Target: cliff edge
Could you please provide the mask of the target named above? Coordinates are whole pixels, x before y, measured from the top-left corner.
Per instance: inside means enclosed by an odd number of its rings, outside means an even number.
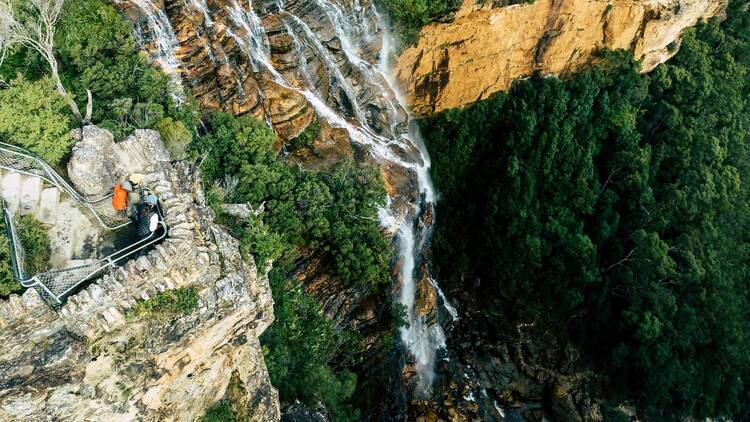
[[[140,130],[123,142],[115,144],[110,133],[90,125],[77,134],[79,141],[74,150],[70,168],[100,169],[99,178],[114,178],[117,171],[143,172],[146,182],[160,197],[165,221],[170,228],[168,237],[151,251],[108,273],[68,299],[57,312],[50,308],[33,288],[0,303],[0,384],[0,420],[60,420],[143,421],[197,420],[216,402],[230,395],[243,413],[243,420],[279,420],[278,394],[270,382],[258,338],[273,320],[273,302],[265,271],[256,269],[254,262],[241,259],[237,241],[213,221],[212,212],[206,207],[199,172],[185,162],[171,163],[157,132]],[[188,287],[196,290],[198,305],[188,314],[144,316],[130,312],[137,303],[167,291]],[[129,151],[130,161],[122,161],[117,154],[96,154],[93,148]]]
[[[452,22],[431,24],[423,28],[417,45],[406,49],[397,60],[397,78],[415,115],[425,116],[480,101],[499,91],[507,90],[513,81],[538,71],[547,74],[563,74],[576,71],[591,60],[593,52],[604,49],[631,51],[642,64],[642,71],[647,72],[677,53],[682,32],[702,20],[725,14],[727,0],[538,0],[528,3],[509,5],[505,2],[482,2],[475,0],[465,0]]]

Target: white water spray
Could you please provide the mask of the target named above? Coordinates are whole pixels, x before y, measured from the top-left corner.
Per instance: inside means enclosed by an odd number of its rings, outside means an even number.
[[[227,34],[235,39],[252,65],[253,71],[270,75],[273,81],[304,96],[320,117],[332,126],[345,129],[352,140],[370,151],[373,157],[381,163],[390,163],[413,172],[416,176],[416,199],[405,214],[397,214],[397,198],[389,198],[388,205],[379,211],[381,224],[396,231],[399,256],[403,263],[400,272],[400,288],[396,298],[406,308],[409,326],[401,330],[401,339],[416,363],[419,392],[428,394],[435,375],[435,362],[441,349],[445,348],[445,333],[439,322],[426,320],[417,310],[418,281],[421,253],[428,245],[431,234],[431,215],[436,197],[429,173],[430,160],[416,125],[410,124],[405,104],[390,76],[390,65],[389,61],[391,41],[387,30],[373,6],[363,7],[358,0],[351,0],[347,10],[335,0],[310,0],[312,7],[316,7],[331,24],[346,61],[343,65],[303,18],[285,9],[285,0],[275,0],[283,26],[291,36],[298,55],[302,78],[288,79],[273,66],[268,36],[250,0],[245,6],[231,0],[227,9],[232,28],[224,28]],[[344,109],[335,110],[327,102],[319,88],[314,85],[305,57],[305,51],[310,51],[322,64],[334,83],[339,86],[352,106],[354,116],[347,116]],[[145,0],[133,0],[143,4],[151,26],[161,28],[158,33],[160,56],[163,43],[165,60],[171,66],[174,49],[170,38],[158,10]],[[389,127],[377,129],[369,125],[362,110],[373,101],[374,96],[389,119]],[[378,63],[366,58],[363,53],[375,38],[378,28],[384,37]],[[434,278],[426,274],[429,283],[436,291],[449,315],[456,320],[457,313],[447,300]],[[190,0],[201,12],[206,13],[204,0]],[[368,12],[376,17],[377,28],[373,28],[367,17]],[[369,97],[361,95],[363,86],[369,87]],[[354,74],[354,84],[346,75]],[[214,24],[209,18],[208,24]]]
[[[153,41],[156,48],[152,53],[152,60],[157,63],[166,74],[170,76],[171,81],[172,97],[179,106],[184,100],[184,91],[180,74],[180,63],[175,54],[175,49],[180,46],[167,15],[151,0],[131,0],[133,4],[141,10],[146,20],[147,30],[152,40],[146,40],[140,30],[135,31],[136,40],[139,46],[144,47],[149,41]]]

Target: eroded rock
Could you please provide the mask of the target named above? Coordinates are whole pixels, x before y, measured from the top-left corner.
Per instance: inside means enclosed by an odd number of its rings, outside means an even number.
[[[186,163],[170,164],[156,133],[140,132],[118,146],[128,151],[128,159],[142,155],[151,158],[137,161],[146,183],[159,194],[166,224],[171,228],[167,239],[145,255],[131,260],[100,278],[72,297],[55,313],[34,290],[27,290],[21,297],[14,295],[0,304],[0,383],[4,386],[0,402],[0,421],[28,420],[178,421],[199,419],[212,404],[229,395],[241,406],[246,420],[278,420],[280,416],[278,396],[269,379],[258,338],[273,320],[273,303],[265,269],[259,270],[252,261],[241,258],[238,242],[212,220],[212,212],[206,208],[199,172]],[[187,314],[145,318],[129,317],[128,312],[138,300],[147,299],[163,291],[189,287],[198,292],[198,307]],[[92,174],[96,177],[108,176],[113,169],[134,169],[135,164],[120,160],[118,153],[100,157],[102,166]],[[96,154],[101,145],[79,140],[77,169],[86,157]],[[102,129],[87,127],[84,132],[111,140]],[[76,171],[78,178],[86,177],[82,171]]]
[[[466,0],[452,22],[432,24],[423,28],[417,45],[405,50],[398,60],[397,77],[414,112],[423,116],[466,105],[487,98],[494,93],[508,89],[512,81],[539,71],[545,74],[563,74],[573,72],[592,60],[592,54],[601,49],[623,49],[631,51],[642,64],[642,70],[646,72],[672,57],[677,51],[682,32],[702,20],[724,14],[727,0],[609,0],[540,0],[507,6],[504,2],[482,2]]]

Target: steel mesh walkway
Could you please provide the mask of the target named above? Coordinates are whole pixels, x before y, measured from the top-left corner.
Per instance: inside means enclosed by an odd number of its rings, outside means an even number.
[[[147,237],[95,262],[66,269],[55,269],[35,275],[28,274],[26,262],[26,252],[13,215],[4,202],[0,197],[0,206],[2,206],[6,233],[8,238],[13,274],[24,288],[36,288],[39,292],[53,307],[61,305],[65,297],[85,282],[101,275],[118,264],[132,258],[149,246],[159,242],[167,236],[168,229],[164,222],[161,210],[157,207],[160,218],[160,228]],[[128,225],[130,221],[124,217],[120,218],[103,213],[111,209],[110,194],[92,201],[85,199],[64,179],[45,162],[28,151],[18,147],[0,142],[0,168],[16,172],[38,177],[66,193],[84,209],[88,211],[105,229],[114,230]]]
[[[38,177],[67,194],[86,211],[103,227],[108,230],[113,230],[129,225],[129,220],[124,217],[119,217],[109,212],[111,208],[110,200],[111,194],[90,200],[83,197],[61,176],[44,161],[32,153],[20,147],[0,142],[0,168],[10,171]]]

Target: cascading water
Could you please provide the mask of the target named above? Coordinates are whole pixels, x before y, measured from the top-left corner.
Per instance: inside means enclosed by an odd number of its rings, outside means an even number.
[[[398,253],[403,261],[400,273],[401,285],[397,300],[406,307],[409,326],[401,329],[401,340],[415,360],[421,394],[428,393],[434,377],[434,367],[439,351],[445,347],[445,334],[440,324],[435,321],[429,323],[416,311],[417,285],[416,275],[420,253],[428,244],[432,227],[425,219],[425,215],[433,206],[435,195],[429,173],[430,162],[416,125],[396,119],[397,115],[405,115],[405,108],[388,76],[389,39],[384,41],[380,62],[373,64],[361,57],[355,42],[350,39],[363,24],[355,15],[362,7],[355,1],[353,13],[347,14],[338,4],[325,0],[313,0],[332,23],[345,55],[351,65],[358,69],[367,83],[377,87],[384,100],[392,120],[390,137],[378,135],[366,122],[359,110],[355,112],[356,121],[351,122],[328,106],[311,82],[306,63],[300,63],[307,86],[297,86],[286,81],[271,63],[267,40],[257,42],[263,26],[245,29],[252,39],[243,41],[249,59],[262,66],[272,75],[277,83],[301,93],[316,110],[320,117],[327,120],[332,126],[345,128],[353,140],[369,148],[374,157],[382,162],[390,162],[413,171],[417,177],[419,199],[412,206],[412,210],[399,220],[391,207],[392,199],[380,213],[383,226],[397,226]],[[290,33],[301,61],[302,52],[305,46],[310,47],[341,86],[356,110],[360,109],[354,88],[345,77],[328,50],[305,21],[284,7],[284,1],[276,0],[276,5],[286,28]],[[250,7],[245,17],[232,12],[233,19],[240,26],[256,25],[261,21]],[[433,278],[429,277],[431,285],[436,290],[449,314],[455,319],[457,314]],[[417,151],[418,158],[411,161],[403,158],[397,151]],[[405,124],[409,132],[397,129]],[[372,13],[378,16],[373,6]]]
[[[151,52],[153,61],[157,63],[162,69],[171,79],[172,96],[179,105],[184,100],[184,92],[180,75],[180,63],[175,54],[175,49],[180,46],[167,15],[151,0],[131,0],[131,2],[141,10],[145,19],[144,23],[146,26],[145,30],[141,27],[136,29],[135,34],[137,43],[142,47],[146,46],[150,42],[154,42],[155,50]],[[144,36],[144,32],[148,34],[148,39]]]
[[[389,49],[391,45],[388,32],[370,1],[348,0],[343,7],[338,0],[256,0],[261,10],[278,15],[278,29],[288,33],[298,64],[298,72],[275,69],[268,35],[252,1],[226,0],[226,20],[222,23],[206,18],[204,24],[218,27],[234,40],[251,65],[253,71],[283,87],[303,95],[319,117],[333,127],[345,129],[353,141],[369,151],[377,162],[405,170],[413,182],[412,192],[402,192],[396,197],[389,198],[388,203],[379,213],[382,225],[395,233],[398,252],[401,262],[397,298],[406,309],[409,325],[401,330],[401,340],[412,357],[418,377],[418,393],[428,394],[434,378],[435,363],[445,345],[445,333],[438,320],[421,315],[417,307],[421,280],[426,280],[421,288],[434,289],[449,316],[457,318],[456,311],[447,301],[434,278],[428,273],[430,264],[423,261],[430,242],[435,194],[429,174],[430,161],[416,125],[411,122],[395,84],[390,80]],[[162,62],[177,66],[172,60],[176,40],[162,20],[163,13],[152,7],[151,0],[134,0],[147,15],[149,24],[157,38]],[[315,86],[321,75],[313,75],[309,62],[311,56],[325,69],[327,86]],[[207,14],[204,0],[189,0],[200,14]],[[383,36],[382,48],[373,48],[379,31]],[[333,89],[340,89],[341,97],[330,96]]]

